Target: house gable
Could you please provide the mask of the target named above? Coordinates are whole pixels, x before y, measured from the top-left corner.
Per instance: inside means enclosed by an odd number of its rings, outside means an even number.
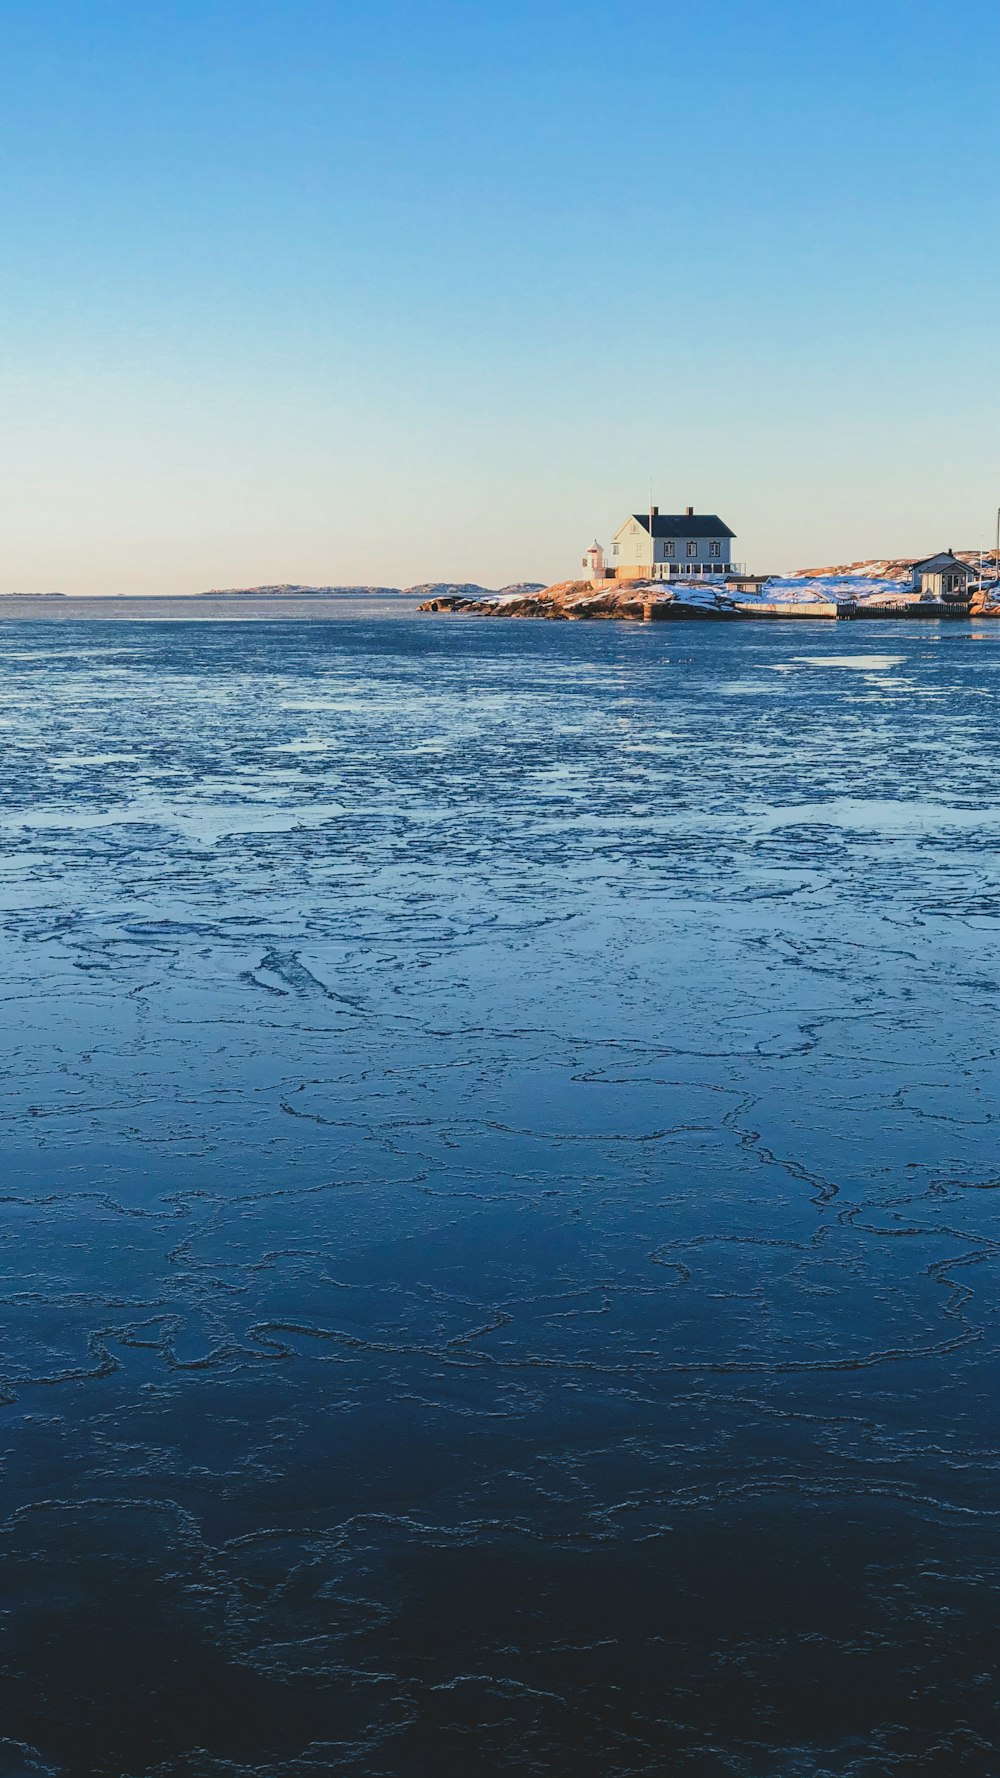
[[[648,533],[648,515],[644,520],[638,515],[632,515],[625,521],[613,535],[612,542],[620,543],[628,537],[643,532]]]
[[[945,551],[928,558],[917,561],[912,564],[912,573],[917,574],[931,574],[945,572],[960,572],[972,578],[976,571],[968,563],[956,557],[949,551]]]

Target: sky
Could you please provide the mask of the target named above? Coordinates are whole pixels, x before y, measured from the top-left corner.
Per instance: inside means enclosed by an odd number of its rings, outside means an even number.
[[[558,580],[577,572],[583,550],[647,504],[720,513],[736,532],[735,557],[767,572],[989,542],[1000,502],[1000,225],[1000,10],[993,0],[619,0],[6,0],[0,15],[0,592],[179,593],[243,585]]]

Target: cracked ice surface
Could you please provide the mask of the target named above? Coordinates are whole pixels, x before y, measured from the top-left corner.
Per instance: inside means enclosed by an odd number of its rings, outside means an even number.
[[[362,613],[313,624],[9,623],[0,628],[0,993],[2,997],[0,1778],[438,1778],[958,1774],[996,1771],[1000,1441],[997,1013],[1000,966],[995,752],[1000,626],[829,627],[803,643],[801,627],[490,625]]]

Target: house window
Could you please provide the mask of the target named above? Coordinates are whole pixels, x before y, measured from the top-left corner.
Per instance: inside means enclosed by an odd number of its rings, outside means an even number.
[[[612,545],[612,554],[617,557],[619,553],[619,545],[616,541]]]
[[[664,552],[666,557],[671,558],[675,555],[675,544],[673,540],[668,540],[664,545]]]
[[[689,541],[687,544],[687,553],[688,557],[696,557],[698,552],[698,543]]]
[[[721,554],[721,544],[717,542],[712,542],[709,546],[709,555],[712,557],[719,557]]]

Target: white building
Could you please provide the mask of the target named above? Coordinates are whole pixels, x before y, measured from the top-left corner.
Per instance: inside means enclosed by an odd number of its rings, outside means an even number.
[[[723,575],[732,570],[731,543],[736,534],[716,515],[696,514],[690,506],[680,515],[663,515],[655,505],[646,513],[631,515],[613,536],[609,559],[605,561],[599,546],[595,544],[583,560],[591,578],[638,579],[666,579],[678,576]]]

